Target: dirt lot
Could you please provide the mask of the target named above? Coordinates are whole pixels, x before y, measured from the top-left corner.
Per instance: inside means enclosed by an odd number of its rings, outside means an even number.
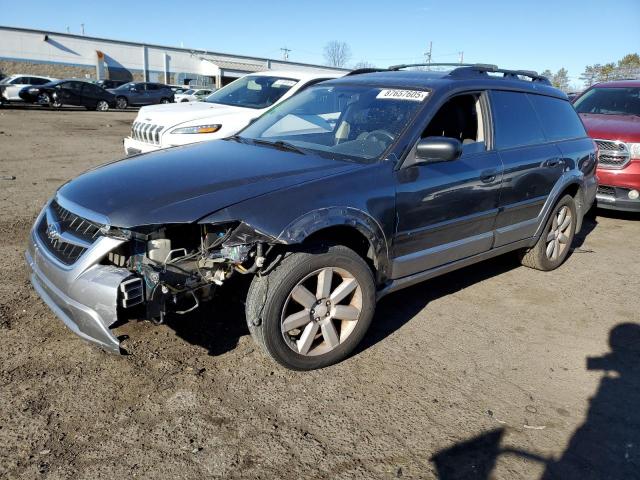
[[[619,324],[638,321],[640,217],[630,215],[591,216],[565,265],[549,274],[522,268],[510,257],[489,261],[391,295],[382,301],[363,345],[355,355],[335,367],[309,373],[294,373],[275,366],[254,346],[243,323],[242,304],[216,301],[210,310],[158,328],[147,322],[132,322],[118,329],[118,335],[129,335],[130,357],[108,355],[76,338],[37,297],[28,282],[22,255],[30,227],[43,203],[59,185],[88,168],[123,155],[121,143],[136,113],[130,112],[41,111],[17,108],[0,110],[0,279],[0,478],[387,478],[438,478],[438,470],[431,457],[438,455],[441,478],[479,478],[540,478],[545,468],[534,456],[556,459],[560,478],[602,478],[602,470],[620,479],[630,465],[640,468],[640,388],[638,326],[617,327],[618,337],[638,340],[626,350],[616,343],[617,354],[603,367],[585,359],[610,353],[609,332]]]

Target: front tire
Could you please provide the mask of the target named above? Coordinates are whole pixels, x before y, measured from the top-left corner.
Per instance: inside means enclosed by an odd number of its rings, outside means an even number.
[[[534,247],[524,253],[521,259],[521,263],[528,267],[544,271],[549,271],[558,268],[564,261],[568,254],[575,235],[577,217],[575,201],[571,195],[565,195],[556,205],[548,219],[541,235]]]
[[[121,110],[125,110],[128,106],[128,100],[124,97],[118,97],[116,100],[116,107]]]
[[[50,96],[49,104],[52,108],[57,109],[63,108],[62,107],[63,105],[59,98],[55,95],[51,95],[53,96]]]
[[[160,101],[161,104],[168,104],[172,102],[167,98],[162,98]]]
[[[309,370],[326,367],[342,360],[349,355],[362,339],[370,324],[375,310],[375,285],[371,270],[362,258],[349,248],[342,246],[331,246],[303,252],[290,253],[269,275],[254,277],[247,296],[246,309],[247,322],[252,336],[270,357],[285,367],[295,370]]]

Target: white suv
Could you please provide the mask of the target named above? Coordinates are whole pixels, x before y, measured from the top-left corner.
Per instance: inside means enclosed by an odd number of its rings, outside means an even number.
[[[274,105],[281,102],[307,87],[322,81],[342,76],[336,73],[324,72],[269,71],[247,75],[209,95],[204,101],[150,106],[141,108],[133,124],[130,136],[124,139],[124,148],[127,155],[147,152],[168,147],[188,144],[231,136],[247,126],[250,122],[264,113]]]
[[[26,74],[16,74],[0,80],[0,101],[15,102],[22,101],[18,93],[25,87],[34,85],[39,86],[58,79],[48,77]]]

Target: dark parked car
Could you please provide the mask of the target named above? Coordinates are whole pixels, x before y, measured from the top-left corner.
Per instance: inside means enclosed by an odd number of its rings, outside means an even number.
[[[524,265],[541,270],[553,270],[562,264],[596,194],[596,148],[566,96],[533,72],[504,70],[485,65],[459,67],[447,72],[404,71],[406,66],[370,73],[358,73],[316,84],[271,109],[237,135],[221,140],[139,155],[94,169],[63,185],[35,221],[26,255],[36,291],[74,332],[112,352],[120,351],[119,340],[109,328],[130,318],[146,318],[162,323],[169,314],[183,314],[201,306],[216,288],[225,296],[230,276],[252,276],[246,303],[246,318],[251,335],[270,357],[288,368],[305,370],[323,367],[343,359],[359,344],[372,320],[377,300],[389,293],[461,267],[511,251],[519,251]]]
[[[112,94],[100,87],[92,83],[86,81],[71,79],[73,80],[61,80],[52,82],[38,86],[25,87],[20,91],[19,95],[25,102],[36,103],[43,105],[48,105],[54,108],[59,108],[64,105],[83,106],[90,110],[94,110],[105,111],[116,106],[116,97]]]
[[[173,103],[174,99],[174,93],[170,87],[166,85],[157,83],[137,82],[130,82],[117,88],[107,90],[116,96],[118,109],[124,109],[130,106],[138,106]]]

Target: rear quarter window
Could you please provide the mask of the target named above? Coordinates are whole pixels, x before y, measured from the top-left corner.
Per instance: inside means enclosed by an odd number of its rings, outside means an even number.
[[[586,132],[582,123],[577,113],[574,108],[568,101],[556,98],[539,95],[528,95],[541,122],[544,133],[548,140],[562,140],[585,137]]]
[[[546,141],[540,122],[532,105],[525,93],[502,91],[491,91],[491,100],[494,128],[495,148],[504,149],[537,144]]]

